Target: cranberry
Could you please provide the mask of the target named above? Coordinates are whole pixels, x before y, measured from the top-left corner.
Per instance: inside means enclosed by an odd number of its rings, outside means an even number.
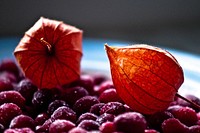
[[[14,103],[20,107],[20,108],[24,108],[25,104],[25,99],[19,92],[11,90],[12,91],[6,91],[0,92],[0,105],[6,103]]]
[[[90,112],[96,114],[98,117],[100,114],[100,112],[101,108],[106,104],[104,103],[96,103],[98,104],[94,104],[92,107],[91,105]]]
[[[12,128],[23,128],[27,127],[33,130],[35,129],[35,124],[34,120],[30,117],[26,115],[19,115],[15,117],[14,117],[11,122],[9,127]]]
[[[13,86],[10,80],[4,78],[0,78],[0,92],[5,91],[12,90],[13,88]]]
[[[161,126],[163,122],[163,121],[169,118],[173,118],[173,116],[170,112],[166,111],[162,111],[164,112],[159,112],[152,115],[146,117],[146,118],[148,122],[149,127],[157,130],[161,132],[162,128],[161,130]]]
[[[50,118],[46,120],[42,125],[36,126],[36,132],[39,133],[48,132],[49,130],[50,125],[56,120]]]
[[[60,119],[69,120],[73,122],[76,122],[76,117],[77,117],[75,112],[71,109],[69,107],[63,106],[61,107],[60,107],[54,111],[52,115],[51,116],[52,119],[57,120],[55,119]]]
[[[121,98],[119,97],[115,89],[113,88],[109,89],[108,89],[102,92],[99,97],[99,101],[104,103],[113,102],[122,102]]]
[[[41,113],[37,115],[35,119],[35,124],[37,125],[41,125],[50,117],[45,113]]]
[[[196,124],[197,120],[198,120],[195,110],[191,109],[193,108],[187,107],[181,107],[176,109],[175,109],[172,111],[171,112],[175,118],[179,119],[182,123],[188,126],[192,126],[192,125]]]
[[[91,94],[95,93],[93,92],[94,88],[94,78],[93,80],[92,76],[84,74],[85,75],[82,75],[81,74],[80,79],[73,83],[73,86],[80,86],[84,88]]]
[[[3,132],[5,133],[36,133],[34,131],[29,128],[25,127],[27,128],[22,128],[8,129]]]
[[[115,117],[114,121],[114,125],[116,129],[116,131],[125,132],[129,133],[127,132],[134,133],[132,132],[139,133],[144,133],[145,130],[147,126],[146,121],[144,117],[144,116],[139,113],[135,112],[126,112],[128,113],[121,114],[116,117]]]
[[[86,96],[84,97],[83,97],[76,101],[76,102],[73,107],[74,111],[78,114],[76,115],[81,115],[83,113],[89,112],[89,111],[92,105],[93,106],[95,104],[99,103],[99,101],[96,97],[90,96]]]
[[[80,116],[79,117],[76,123],[77,124],[79,124],[81,121],[86,120],[94,120],[94,122],[97,118],[98,117],[94,114],[88,112],[86,113],[85,113]]]
[[[5,71],[13,73],[17,78],[19,75],[19,69],[15,62],[13,61],[15,60],[9,59],[3,59],[1,63],[0,64],[0,72]]]
[[[104,91],[111,88],[114,88],[113,82],[110,80],[109,80],[102,82],[99,86],[99,87],[97,91],[99,95]]]
[[[103,133],[111,133],[115,131],[115,128],[113,122],[108,122],[110,121],[103,123],[99,128],[99,130]]]
[[[178,119],[174,118],[170,118],[166,120],[162,123],[162,129],[163,133],[189,133],[189,128],[180,122]]]
[[[65,101],[61,100],[55,100],[49,104],[47,112],[49,115],[53,114],[54,111],[58,108],[62,106],[64,106],[69,107],[69,106]]]
[[[49,133],[60,133],[67,132],[76,126],[75,125],[75,124],[70,121],[66,120],[56,120],[52,123],[51,124],[49,128]]]
[[[42,89],[38,90],[34,93],[32,101],[33,106],[34,105],[37,110],[41,111],[47,109],[48,106],[52,99],[52,94],[50,90],[48,89]]]
[[[72,128],[68,133],[88,133],[86,130],[80,127],[74,127],[76,128]]]
[[[88,131],[94,130],[98,130],[99,126],[100,126],[99,123],[93,120],[83,120],[79,125],[78,123],[78,127],[80,127]]]
[[[106,103],[102,108],[101,107],[100,114],[107,113],[113,114],[116,115],[123,113],[126,111],[124,105],[122,103],[118,102],[108,102],[110,103]]]
[[[15,76],[15,75],[9,72],[5,72],[7,71],[0,73],[0,79],[2,79],[7,80],[13,83],[17,83],[18,80]]]
[[[20,108],[15,104],[11,103],[5,103],[1,105],[0,108],[0,122],[4,127],[8,127],[11,120],[16,116],[20,115],[22,112]]]
[[[26,99],[26,103],[30,104],[33,97],[34,92],[36,92],[38,88],[34,85],[33,84],[30,80],[26,79],[22,80],[21,80],[15,89],[16,90]]]
[[[103,123],[108,121],[112,122],[114,120],[115,116],[113,114],[109,114],[105,113],[101,115],[97,118],[96,122],[97,121],[100,125],[103,124]]]
[[[62,98],[62,99],[68,103],[68,104],[72,106],[77,100],[85,96],[88,96],[89,95],[88,91],[84,88],[79,86],[75,86],[77,87],[66,88],[63,93]]]

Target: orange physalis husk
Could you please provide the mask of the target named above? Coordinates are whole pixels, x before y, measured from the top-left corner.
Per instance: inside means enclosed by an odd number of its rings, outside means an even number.
[[[184,80],[183,70],[175,58],[168,52],[162,49],[153,46],[147,45],[135,45],[120,47],[111,47],[106,44],[105,47],[110,63],[110,67],[111,71],[112,79],[118,94],[124,101],[129,106],[135,111],[140,112],[144,114],[152,114],[161,111],[165,110],[173,100],[179,88],[182,84]]]
[[[52,20],[45,18],[41,17],[34,25],[34,26],[29,29],[19,43],[14,52],[14,54],[19,65],[23,71],[26,77],[28,78],[36,85],[40,88],[52,88],[66,84],[72,82],[80,77],[80,64],[82,56],[82,31],[75,27],[66,24],[60,21]]]

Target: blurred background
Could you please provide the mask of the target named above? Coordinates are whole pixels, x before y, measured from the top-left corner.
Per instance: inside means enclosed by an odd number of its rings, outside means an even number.
[[[56,19],[75,26],[83,30],[85,38],[89,38],[110,39],[123,41],[152,44],[153,45],[158,45],[166,47],[173,48],[197,54],[200,54],[200,0],[166,0],[168,1],[160,0],[100,0],[70,0],[37,0],[33,1],[27,0],[18,0],[14,1],[10,0],[0,0],[0,38],[11,37],[22,37],[25,31],[26,31],[42,16],[52,19]]]

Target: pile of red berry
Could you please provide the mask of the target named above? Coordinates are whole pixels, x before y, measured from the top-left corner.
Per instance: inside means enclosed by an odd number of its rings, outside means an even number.
[[[177,98],[171,104],[167,110],[151,115],[145,115],[130,109],[118,96],[111,80],[100,74],[91,74],[83,73],[79,79],[71,84],[56,88],[48,89],[42,88],[38,89],[31,81],[25,78],[13,60],[6,59],[1,62],[0,67],[0,132],[9,133],[43,133],[47,132],[52,133],[109,133],[183,133],[200,133],[200,110],[194,107],[190,104],[178,98]],[[200,105],[200,99],[192,95],[188,95],[185,97]]]

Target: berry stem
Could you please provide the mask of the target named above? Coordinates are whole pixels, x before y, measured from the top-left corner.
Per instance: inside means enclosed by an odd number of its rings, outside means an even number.
[[[200,105],[199,105],[192,101],[184,97],[177,93],[176,92],[176,96],[182,99],[191,104],[193,104],[191,105],[197,108],[200,109]]]
[[[42,43],[43,45],[44,43],[45,47],[46,45],[50,54],[52,52],[52,48],[51,44],[44,40],[44,38],[40,38],[40,40]]]

